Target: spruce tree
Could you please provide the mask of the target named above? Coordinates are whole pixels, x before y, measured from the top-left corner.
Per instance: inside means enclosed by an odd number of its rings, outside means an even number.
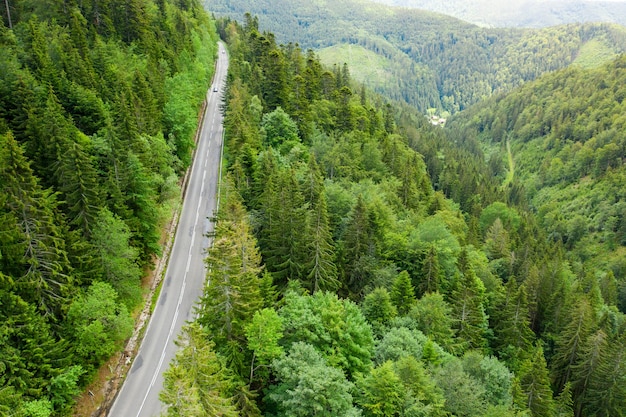
[[[533,417],[550,417],[554,416],[555,405],[552,391],[550,387],[550,380],[542,347],[536,346],[531,356],[522,367],[518,373],[522,392],[526,395],[526,406],[531,412]]]
[[[302,232],[307,230],[309,218],[306,214],[306,208],[295,178],[295,174],[292,170],[284,169],[274,172],[268,181],[261,197],[261,209],[263,213],[261,236],[260,241],[265,264],[269,272],[271,272],[276,284],[282,287],[291,279],[301,279],[305,276],[303,272],[308,254],[306,244],[308,237]]]
[[[473,268],[469,263],[467,256],[462,253],[459,259],[459,265],[460,273],[457,277],[454,287],[450,296],[450,301],[456,334],[464,349],[476,349],[481,350],[486,348],[486,333],[488,328],[487,317],[484,310],[484,286],[475,273]]]
[[[583,416],[583,408],[587,403],[588,393],[592,379],[600,371],[600,367],[602,360],[606,355],[609,345],[608,337],[604,331],[600,329],[586,338],[582,344],[580,354],[580,360],[572,366],[571,386],[572,390],[572,394],[575,399],[574,410],[576,416]]]
[[[441,286],[441,282],[443,279],[443,273],[440,267],[439,261],[436,249],[434,244],[430,244],[428,249],[425,255],[420,262],[419,278],[416,286],[418,295],[422,295],[439,291]]]
[[[171,417],[185,417],[189,416],[208,417],[213,416],[234,417],[238,415],[237,411],[228,395],[230,380],[230,376],[214,350],[214,343],[209,339],[210,335],[197,324],[193,323],[184,328],[182,333],[176,343],[179,349],[170,367],[164,374],[164,387],[159,397],[163,403],[168,406],[164,416]]]
[[[494,316],[493,325],[495,337],[495,346],[502,356],[510,366],[524,359],[525,353],[530,351],[534,338],[534,334],[530,328],[530,324],[525,286],[517,287],[515,278],[511,277],[510,281],[507,283],[506,294],[503,299],[494,310]]]
[[[613,340],[600,355],[598,364],[597,371],[590,375],[588,389],[581,411],[580,415],[595,415],[604,417],[615,416],[623,416],[626,409],[626,350],[625,337],[621,336],[618,340]]]
[[[56,167],[55,176],[59,185],[59,189],[63,194],[63,199],[67,209],[69,224],[79,229],[86,238],[90,236],[101,203],[99,191],[99,179],[91,157],[85,152],[80,144],[72,141],[67,147]]]
[[[8,271],[14,275],[19,294],[26,300],[37,305],[43,314],[58,319],[62,311],[62,305],[72,291],[71,269],[61,234],[60,219],[55,214],[57,206],[55,195],[48,190],[42,190],[22,151],[10,132],[0,136],[0,191],[6,195],[5,208],[13,212],[21,235],[18,244],[23,252],[22,258]]]
[[[372,229],[370,223],[368,209],[361,195],[359,196],[351,214],[342,237],[343,284],[351,293],[360,295],[369,280],[368,272],[363,267],[367,257],[372,255],[373,249],[373,242],[371,238]]]
[[[326,202],[324,194],[320,194],[317,202],[310,212],[309,231],[310,241],[307,246],[309,247],[308,254],[310,260],[306,263],[305,267],[308,271],[304,287],[308,289],[311,293],[321,290],[334,291],[340,287],[340,283],[337,277],[337,269],[334,262],[334,251],[332,237],[329,229]]]
[[[568,316],[567,324],[557,336],[551,366],[556,388],[561,391],[566,383],[572,381],[572,374],[575,366],[578,366],[582,358],[582,350],[585,342],[593,330],[594,322],[593,312],[585,296],[581,295],[570,308]]]
[[[411,284],[411,280],[407,271],[403,271],[395,278],[391,291],[391,301],[395,306],[400,316],[403,316],[407,314],[416,302],[415,291]]]
[[[207,268],[206,284],[198,308],[198,320],[207,330],[212,340],[216,342],[219,351],[226,356],[229,363],[243,364],[241,347],[245,339],[244,326],[261,306],[263,301],[259,292],[260,282],[259,278],[261,258],[245,214],[243,206],[231,183],[227,180],[223,187],[223,202],[216,225],[213,243],[205,260]]]

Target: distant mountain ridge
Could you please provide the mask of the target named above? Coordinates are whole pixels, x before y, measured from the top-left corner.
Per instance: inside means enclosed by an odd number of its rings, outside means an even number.
[[[511,27],[538,28],[570,23],[582,23],[597,22],[614,23],[626,25],[626,2],[620,1],[594,1],[536,0],[510,0],[504,1],[476,0],[469,2],[465,0],[371,0],[386,5],[422,9],[440,13],[455,17],[480,26],[491,27]]]
[[[296,42],[304,49],[312,48],[318,51],[323,62],[330,65],[347,63],[355,80],[392,99],[406,102],[425,112],[430,108],[454,113],[498,92],[508,91],[544,73],[563,68],[575,63],[588,67],[598,66],[626,50],[626,27],[608,24],[572,24],[540,29],[499,28],[495,29],[484,28],[434,12],[385,6],[368,0],[307,1],[303,0],[205,0],[205,6],[219,17],[226,16],[242,21],[246,11],[258,17],[260,29],[273,32],[278,42]]]

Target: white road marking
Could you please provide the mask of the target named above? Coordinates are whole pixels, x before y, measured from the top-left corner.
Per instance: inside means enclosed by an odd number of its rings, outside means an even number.
[[[165,359],[166,352],[169,342],[173,335],[185,292],[187,275],[189,271],[192,255],[192,251],[195,239],[195,233],[192,233],[191,244],[189,248],[187,266],[183,278],[180,293],[175,312],[163,349],[161,353],[159,362],[147,391],[142,401],[136,417],[139,417],[145,405],[151,390],[160,374],[160,370]],[[222,116],[215,111],[215,106],[210,100],[208,92],[207,93],[207,100],[209,100],[209,108],[212,108],[213,119],[209,133],[214,135],[213,128],[216,116],[218,120],[218,131],[223,137],[223,128],[221,125]],[[192,231],[197,228],[200,208],[202,204],[202,198],[200,198],[198,204],[194,225]],[[205,168],[207,166],[210,151],[211,141],[209,138],[205,162]],[[200,196],[202,196],[205,184],[206,172],[206,168],[203,174]],[[222,60],[218,60],[218,70],[217,72],[221,78],[224,73],[223,66],[219,65]],[[220,162],[218,178],[221,182],[221,164]],[[203,137],[207,137],[205,130],[206,124],[201,133]],[[221,90],[217,95],[217,99],[220,100],[222,96]],[[219,184],[218,186],[217,200],[219,208]],[[192,177],[195,165],[195,163],[192,167]],[[223,155],[223,146],[220,153]]]

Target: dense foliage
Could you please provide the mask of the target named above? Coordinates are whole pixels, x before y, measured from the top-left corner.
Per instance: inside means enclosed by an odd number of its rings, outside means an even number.
[[[446,16],[415,9],[391,8],[365,0],[340,0],[329,2],[302,0],[204,0],[207,7],[218,16],[227,16],[243,21],[246,11],[259,15],[259,26],[276,34],[277,40],[282,43],[297,42],[301,47],[317,49],[324,62],[342,65],[347,62],[356,79],[365,83],[386,97],[411,104],[424,113],[430,108],[455,113],[498,92],[508,91],[547,72],[566,67],[573,63],[597,65],[626,50],[626,31],[622,26],[601,24],[576,24],[540,29],[490,29],[478,27]],[[340,56],[335,50],[340,45]],[[372,65],[377,69],[372,75]]]
[[[210,391],[243,416],[544,416],[555,417],[595,415],[622,416],[626,408],[624,315],[617,310],[615,278],[608,269],[590,273],[567,260],[565,249],[538,225],[534,215],[524,204],[507,204],[508,189],[500,187],[475,137],[433,127],[413,109],[389,104],[352,83],[347,67],[325,69],[312,51],[305,52],[292,44],[277,46],[272,34],[259,32],[257,21],[248,15],[244,26],[222,20],[218,31],[230,44],[231,56],[225,113],[227,175],[215,233],[215,243],[207,258],[208,280],[198,312],[209,349],[217,355],[215,378],[228,384],[215,384],[219,392]],[[191,410],[202,407],[208,397],[189,397]],[[170,372],[165,387],[180,387],[177,376]],[[178,416],[177,402],[169,402],[168,416]]]
[[[541,226],[552,240],[569,251],[569,258],[579,273],[591,274],[600,281],[603,296],[608,303],[619,305],[626,312],[626,260],[625,256],[626,236],[626,196],[625,192],[626,170],[624,164],[626,142],[622,133],[626,126],[624,98],[626,94],[624,79],[626,75],[626,58],[620,58],[597,70],[570,69],[545,76],[509,95],[492,99],[470,110],[452,121],[450,128],[461,129],[466,137],[475,137],[483,143],[494,175],[500,180],[510,202],[536,211]]]
[[[160,252],[160,230],[178,196],[178,175],[189,164],[198,112],[211,77],[217,40],[214,26],[196,1],[145,0],[93,2],[13,0],[6,2],[12,20],[5,13],[0,28],[0,415],[27,416],[66,415],[79,388],[89,381],[97,368],[119,349],[132,330],[131,312],[142,299],[141,278],[152,257]]]
[[[569,23],[588,22],[608,22],[617,23],[622,25],[626,24],[626,5],[622,2],[613,2],[586,0],[553,1],[535,0],[509,0],[505,3],[486,0],[475,0],[469,3],[464,0],[373,0],[380,3],[391,5],[429,10],[458,18],[484,27],[546,27]]]

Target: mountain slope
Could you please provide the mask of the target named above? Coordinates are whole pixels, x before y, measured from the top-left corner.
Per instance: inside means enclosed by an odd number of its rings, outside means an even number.
[[[337,45],[357,45],[381,56],[379,61],[392,76],[390,80],[369,78],[357,68],[352,67],[356,79],[393,99],[401,99],[425,112],[430,107],[454,113],[497,92],[507,91],[544,73],[568,66],[583,52],[588,58],[585,65],[599,65],[614,54],[626,50],[626,29],[618,26],[594,24],[561,26],[543,29],[485,29],[439,14],[423,11],[388,7],[362,0],[317,1],[312,3],[301,0],[258,0],[251,2],[240,0],[206,0],[204,4],[218,16],[226,16],[243,21],[246,11],[258,16],[260,28],[274,32],[279,42],[297,42],[301,47],[318,49],[325,63],[335,59],[340,66],[350,58],[332,56],[332,50],[326,53],[325,48]],[[598,50],[605,52],[593,54]]]
[[[626,57],[622,56],[608,65],[592,70],[573,68],[547,75],[522,87],[511,94],[492,99],[449,120],[448,127],[479,138],[492,158],[496,173],[505,178],[509,147],[515,166],[513,181],[509,188],[518,194],[522,188],[530,206],[539,214],[540,221],[552,238],[572,250],[573,257],[592,267],[601,265],[612,269],[616,276],[624,276],[626,265],[624,258],[626,242],[626,140],[623,133],[626,128],[626,88],[623,81],[626,76]],[[511,200],[517,200],[518,196],[510,195]]]
[[[570,23],[595,22],[606,22],[626,25],[626,3],[618,1],[550,0],[509,0],[505,2],[496,2],[488,0],[478,0],[470,2],[462,0],[372,0],[375,2],[388,5],[428,10],[452,16],[484,27],[544,27]]]

